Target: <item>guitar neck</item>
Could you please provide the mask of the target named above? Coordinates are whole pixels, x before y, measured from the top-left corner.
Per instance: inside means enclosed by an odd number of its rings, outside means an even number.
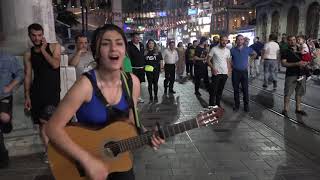
[[[190,120],[171,125],[164,127],[160,127],[156,133],[156,135],[161,135],[165,139],[169,137],[174,136],[176,135],[195,128],[198,128],[199,126],[196,119],[192,119]],[[153,131],[149,131],[139,136],[123,140],[117,142],[120,149],[120,152],[123,152],[133,150],[141,147],[145,145],[150,144],[151,138],[154,133]]]

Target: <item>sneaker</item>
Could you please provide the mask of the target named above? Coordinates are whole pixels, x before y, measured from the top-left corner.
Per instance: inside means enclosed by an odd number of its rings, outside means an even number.
[[[235,107],[234,105],[233,110],[234,112],[238,112],[239,111],[239,107]]]
[[[154,102],[158,102],[158,97],[156,95],[154,98]]]
[[[170,95],[171,94],[175,94],[176,92],[173,90],[169,90]]]
[[[296,110],[295,113],[303,116],[307,116],[307,113],[305,111],[301,110]]]
[[[277,81],[273,81],[273,89],[275,90],[277,87]]]
[[[299,76],[297,79],[297,81],[300,81],[304,79],[304,77],[303,76]]]
[[[153,103],[153,97],[151,95],[149,99],[151,103],[152,101]]]
[[[144,103],[144,101],[140,96],[138,99],[138,103]]]
[[[193,93],[197,96],[201,96],[201,93],[197,91],[198,92]]]
[[[311,80],[313,78],[310,76],[308,76],[306,80],[307,81]]]
[[[47,164],[49,163],[48,156],[47,152],[45,152],[42,157],[42,161]]]
[[[244,111],[247,112],[251,111],[248,109],[250,108],[246,106],[245,108],[244,106]]]
[[[288,114],[287,110],[284,110],[280,113],[285,117],[289,117]]]

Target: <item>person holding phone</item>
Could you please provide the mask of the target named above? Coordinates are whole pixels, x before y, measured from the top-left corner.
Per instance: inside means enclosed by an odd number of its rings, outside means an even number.
[[[56,43],[47,43],[42,26],[39,24],[35,23],[28,26],[28,35],[34,46],[28,51],[24,55],[24,63],[25,77],[24,81],[25,101],[25,109],[31,112],[31,116],[35,124],[39,124],[40,132],[40,136],[46,148],[48,143],[48,138],[45,131],[45,124],[52,114],[55,108],[58,104],[60,100],[60,55],[61,50],[60,48],[60,44]],[[44,161],[47,162],[46,155]]]

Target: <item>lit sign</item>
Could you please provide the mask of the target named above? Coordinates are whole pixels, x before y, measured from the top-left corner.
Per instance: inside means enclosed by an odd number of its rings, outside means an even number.
[[[197,15],[198,11],[197,9],[188,9],[188,15]]]
[[[128,17],[127,19],[126,17],[125,23],[129,23],[127,24],[132,23],[133,23],[134,20],[132,18]]]
[[[164,11],[160,12],[159,11],[159,16],[162,17],[168,16],[166,15],[168,14]]]

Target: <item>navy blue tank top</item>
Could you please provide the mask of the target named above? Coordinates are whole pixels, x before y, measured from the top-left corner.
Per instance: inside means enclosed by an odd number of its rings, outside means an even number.
[[[105,125],[113,121],[117,120],[117,118],[128,117],[129,117],[129,105],[127,100],[125,94],[124,90],[122,90],[122,94],[120,100],[117,104],[108,106],[107,107],[97,95],[97,90],[93,87],[92,97],[90,101],[82,104],[76,113],[76,116],[79,123],[82,123],[91,126],[100,126]],[[95,72],[96,71],[92,70],[88,72],[91,75],[93,82],[90,83],[97,83],[96,79]]]

